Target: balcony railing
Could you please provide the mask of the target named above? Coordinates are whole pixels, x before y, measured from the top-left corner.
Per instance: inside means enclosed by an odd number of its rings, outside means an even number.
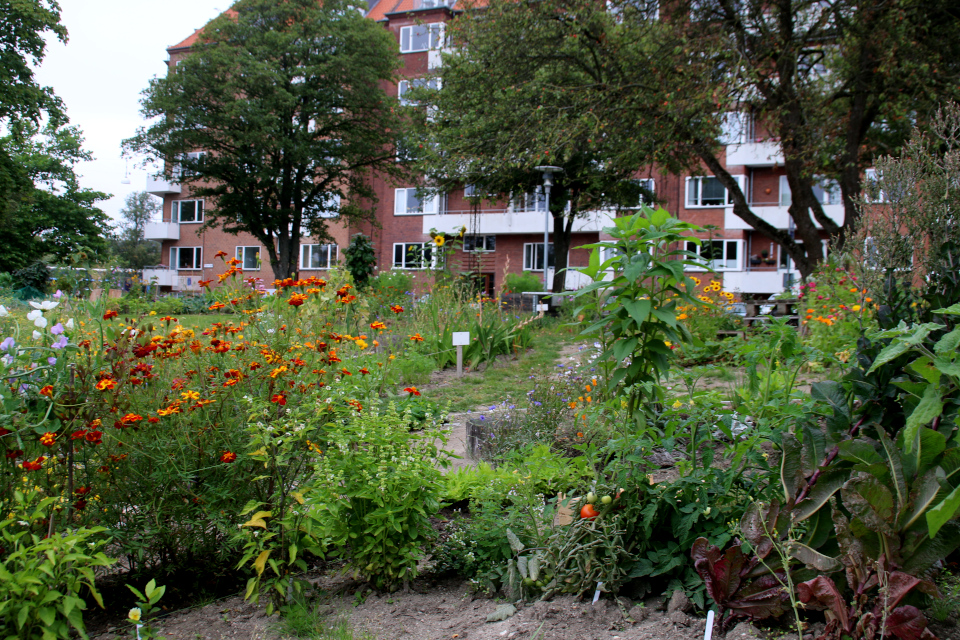
[[[152,176],[148,176],[146,186],[146,190],[148,193],[162,197],[165,195],[181,193],[181,185],[165,179],[156,178]]]
[[[144,238],[148,240],[162,241],[167,240],[180,240],[180,231],[178,223],[160,222],[150,222],[145,225],[144,234]]]

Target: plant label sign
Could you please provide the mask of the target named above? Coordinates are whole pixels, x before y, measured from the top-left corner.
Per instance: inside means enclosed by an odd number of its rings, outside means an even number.
[[[452,332],[452,346],[468,346],[470,343],[470,336],[469,332]]]

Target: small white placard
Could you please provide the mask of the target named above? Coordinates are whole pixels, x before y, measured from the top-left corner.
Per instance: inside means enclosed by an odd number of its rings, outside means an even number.
[[[204,268],[212,268],[215,266],[212,263],[210,264],[203,264]]]
[[[549,305],[547,304],[539,303],[541,304],[537,304],[537,309],[535,309],[539,312],[545,312],[549,311]]]
[[[452,332],[452,342],[453,346],[468,346],[470,343],[470,336],[469,332]]]

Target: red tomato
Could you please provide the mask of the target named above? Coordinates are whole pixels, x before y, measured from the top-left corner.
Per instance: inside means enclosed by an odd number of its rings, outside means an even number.
[[[599,513],[592,504],[585,504],[582,508],[580,514],[582,519],[591,519],[597,517]]]

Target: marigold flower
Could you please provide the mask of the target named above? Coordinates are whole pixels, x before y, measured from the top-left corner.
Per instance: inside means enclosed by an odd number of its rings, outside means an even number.
[[[411,387],[404,388],[403,391],[407,392],[411,397],[416,396],[421,396],[421,392],[415,386],[411,386]]]
[[[279,405],[283,406],[287,403],[287,399],[285,394],[282,393],[278,394],[273,394],[270,401]]]
[[[291,306],[298,307],[302,305],[306,301],[307,297],[305,294],[297,293],[293,293],[287,303]]]
[[[52,397],[53,393],[53,385],[46,385],[39,390],[40,395],[48,397]]]
[[[185,401],[195,401],[200,399],[200,394],[196,391],[188,390],[181,393],[181,398]]]
[[[45,446],[50,447],[54,446],[56,442],[56,434],[52,432],[45,432],[40,439],[40,443]]]
[[[222,303],[218,302],[215,303],[209,306],[209,310],[218,310],[227,306]]]
[[[74,432],[70,436],[70,440],[84,439],[87,432],[84,428]]]
[[[850,308],[855,312],[859,312],[861,310],[861,306],[859,305],[854,305]]]
[[[143,420],[142,416],[132,413],[128,413],[122,417],[120,421],[124,425],[130,425],[135,424]]]
[[[399,305],[391,305],[390,308],[394,313],[398,314],[403,312],[403,307]]]
[[[280,375],[288,371],[287,367],[282,365],[280,367],[273,369],[269,375],[271,378],[276,379]]]
[[[368,375],[370,372],[365,366],[358,371],[363,375]]]
[[[40,456],[34,461],[26,461],[20,466],[26,471],[37,471],[41,469],[43,463],[47,458],[44,456]]]
[[[381,321],[376,321],[370,324],[370,328],[376,330],[384,330],[386,329],[386,325]]]
[[[105,320],[109,320],[118,316],[118,312],[115,310],[108,310],[103,316],[104,321]]]
[[[351,376],[352,374],[350,371],[345,368],[342,368],[341,373],[344,376]]]
[[[231,451],[227,451],[220,456],[220,461],[224,463],[230,463],[234,462],[237,458],[237,454]]]
[[[423,342],[424,338],[418,333],[409,336],[410,339],[415,342]]]
[[[260,363],[256,362],[251,362],[249,366],[250,371],[251,370],[255,370],[261,368],[262,366]]]
[[[111,390],[116,387],[116,382],[112,379],[108,378],[104,378],[97,383],[96,389],[100,391]]]
[[[154,424],[159,423],[159,418],[155,417],[149,417],[148,420],[149,423]]]

